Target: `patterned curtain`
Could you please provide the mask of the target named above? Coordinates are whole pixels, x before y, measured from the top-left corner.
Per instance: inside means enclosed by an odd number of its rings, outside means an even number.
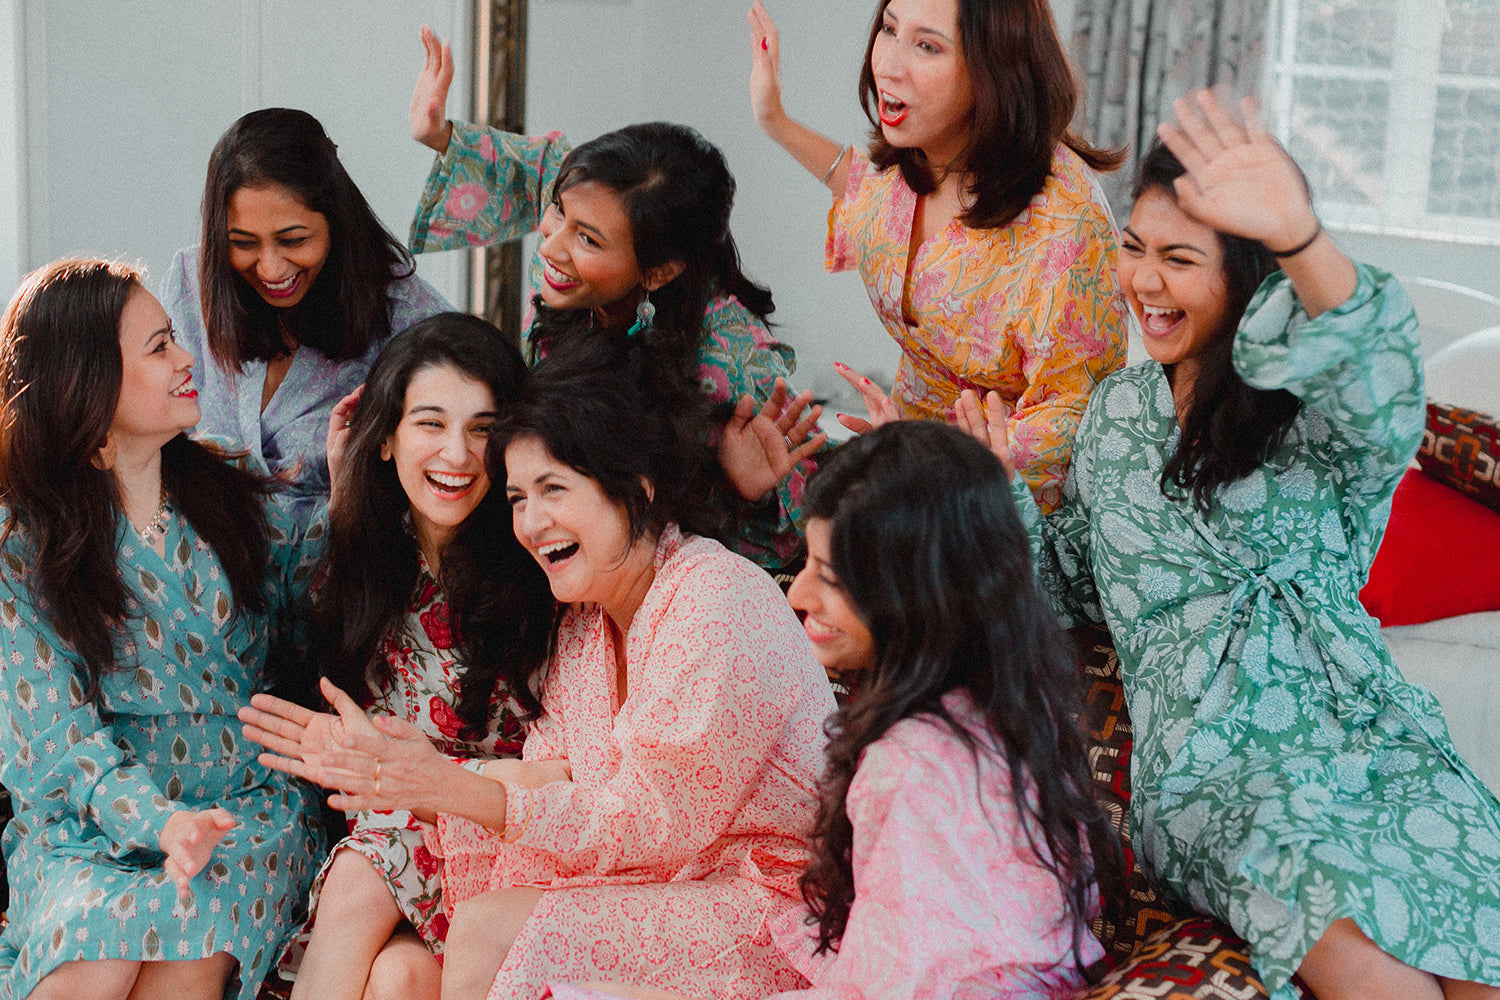
[[[1226,84],[1237,97],[1255,93],[1260,86],[1272,0],[1076,0],[1071,49],[1085,92],[1081,131],[1095,144],[1108,147],[1128,145],[1131,156],[1120,169],[1102,180],[1116,211],[1125,211],[1137,156],[1151,144],[1157,123],[1169,116],[1173,100],[1197,88]]]

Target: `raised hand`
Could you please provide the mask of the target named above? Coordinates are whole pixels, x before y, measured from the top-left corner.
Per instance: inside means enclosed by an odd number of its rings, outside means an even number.
[[[345,453],[351,431],[351,421],[364,389],[363,383],[339,401],[330,413],[325,447],[331,490],[337,492]],[[334,500],[330,495],[330,507]]]
[[[865,405],[868,419],[864,419],[848,414],[838,413],[837,418],[842,425],[857,434],[864,433],[899,419],[894,403],[882,389],[870,379],[852,370],[846,365],[836,362],[834,366],[837,373],[859,393]]]
[[[251,704],[238,710],[238,717],[242,723],[244,736],[267,749],[259,758],[263,765],[309,779],[308,769],[318,766],[327,754],[341,750],[345,736],[343,721],[338,716],[314,711],[288,701],[263,693],[252,695]]]
[[[191,879],[206,866],[214,850],[224,837],[236,824],[234,817],[224,809],[215,807],[205,810],[178,810],[169,817],[159,838],[159,847],[165,855],[164,868],[176,885],[179,899],[185,900],[191,896],[190,885]]]
[[[1178,204],[1188,214],[1217,231],[1261,241],[1275,252],[1302,246],[1316,233],[1319,224],[1312,210],[1306,182],[1296,164],[1280,144],[1261,128],[1253,99],[1242,100],[1239,117],[1222,107],[1212,91],[1202,90],[1173,103],[1174,122],[1163,122],[1157,132],[1188,173],[1174,183]]]
[[[719,462],[729,480],[744,499],[755,502],[777,487],[799,463],[811,455],[827,441],[826,433],[811,434],[823,409],[812,403],[812,393],[806,391],[789,399],[789,391],[784,380],[777,377],[772,393],[760,410],[756,412],[753,396],[743,395],[725,426],[718,448]]]
[[[750,28],[750,48],[752,60],[749,91],[753,116],[759,127],[769,132],[785,117],[782,101],[779,55],[779,36],[773,21],[760,0],[753,0],[747,16]]]
[[[412,138],[441,154],[446,152],[451,135],[451,125],[446,118],[446,100],[454,73],[454,65],[449,43],[440,41],[430,27],[424,24],[419,31],[425,54],[424,63],[416,82],[409,110],[409,124]]]
[[[954,421],[959,428],[990,450],[1001,462],[1009,479],[1013,479],[1015,474],[1015,460],[1008,443],[1008,425],[1011,409],[994,389],[986,394],[984,403],[980,401],[978,393],[972,389],[966,389],[961,392],[955,408]]]

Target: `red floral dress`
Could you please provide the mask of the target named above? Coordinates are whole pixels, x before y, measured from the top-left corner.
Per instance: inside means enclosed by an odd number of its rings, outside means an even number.
[[[478,743],[460,738],[461,723],[456,711],[460,665],[457,661],[458,626],[449,618],[449,605],[423,559],[413,599],[402,621],[387,637],[381,649],[394,675],[392,685],[377,692],[372,711],[399,716],[421,729],[442,752],[455,759],[480,761],[520,755],[525,734],[515,702],[497,692],[492,701],[486,738]],[[424,846],[417,821],[406,811],[356,813],[348,836],[336,846],[313,883],[308,910],[312,915],[282,965],[295,967],[310,935],[324,878],[337,851],[348,848],[365,856],[385,880],[401,912],[432,951],[440,956],[449,921],[442,902],[441,863]]]

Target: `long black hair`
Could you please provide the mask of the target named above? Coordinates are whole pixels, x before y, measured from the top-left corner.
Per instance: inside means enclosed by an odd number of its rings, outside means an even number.
[[[1082,734],[1076,726],[1081,700],[1080,674],[1063,635],[1033,582],[1029,545],[999,460],[953,427],[929,422],[894,422],[843,445],[809,483],[804,508],[810,517],[828,519],[831,569],[873,637],[877,659],[862,695],[828,721],[827,763],[814,835],[815,857],[801,880],[803,895],[818,923],[818,951],[838,949],[855,895],[848,791],[864,749],[904,718],[927,714],[948,727],[975,755],[1008,766],[1012,805],[1040,866],[1055,876],[1072,923],[1075,950],[1090,920],[1096,870],[1115,876],[1117,849],[1111,827],[1094,798]],[[952,690],[965,690],[985,723],[977,734],[947,713],[941,698]]]
[[[683,382],[695,383],[698,356],[703,342],[703,318],[710,301],[717,294],[731,294],[762,320],[775,309],[770,290],[751,281],[742,271],[738,251],[729,227],[736,183],[720,150],[689,126],[665,122],[629,125],[576,147],[564,158],[552,194],[553,201],[572,187],[592,180],[617,194],[630,227],[633,250],[641,272],[677,261],[684,267],[676,278],[649,294],[657,314],[645,341]],[[568,350],[568,342],[592,333],[590,317],[549,309],[538,300],[534,340],[543,351]]]
[[[84,697],[96,697],[101,676],[119,667],[118,650],[137,608],[136,597],[118,569],[118,537],[123,511],[116,475],[94,463],[109,434],[120,398],[123,370],[118,327],[130,295],[147,295],[137,270],[117,262],[78,258],[54,262],[26,276],[0,319],[0,501],[9,511],[0,542],[22,527],[32,547],[29,588],[47,606],[51,624],[83,659]],[[171,501],[215,553],[230,584],[235,615],[265,612],[269,543],[263,498],[277,489],[275,482],[232,465],[221,450],[180,433],[162,447],[162,481]]]
[[[381,448],[395,432],[404,414],[406,391],[416,372],[448,365],[488,387],[502,417],[519,397],[527,371],[517,349],[491,324],[466,314],[444,313],[424,319],[390,341],[374,363],[353,419],[345,462],[335,487],[324,581],[316,602],[316,648],[322,673],[357,698],[371,696],[371,682],[389,683],[392,669],[380,652],[381,643],[404,616],[419,579],[418,545],[405,526],[409,503],[392,462],[381,459]],[[462,665],[456,710],[469,738],[483,738],[493,695],[512,695],[525,714],[539,712],[535,683],[548,655],[554,606],[544,574],[514,538],[502,482],[491,480],[490,488],[442,553],[437,580],[448,600]]]
[[[1049,0],[958,0],[958,39],[974,100],[970,139],[959,165],[971,178],[966,194],[972,201],[958,218],[975,229],[1008,226],[1042,189],[1048,175],[1055,147],[1062,142],[1094,170],[1114,170],[1124,158],[1124,150],[1097,149],[1069,129],[1078,100],[1078,88],[1056,29]],[[880,0],[872,26],[859,81],[859,98],[872,127],[870,160],[880,170],[897,164],[907,185],[920,195],[934,191],[938,181],[920,149],[891,146],[884,138],[879,121],[879,97],[870,60],[890,0]]]
[[[1163,469],[1159,482],[1164,495],[1171,497],[1184,490],[1206,516],[1212,508],[1217,490],[1254,472],[1285,439],[1302,407],[1299,398],[1283,389],[1267,390],[1250,387],[1235,370],[1232,358],[1235,331],[1258,287],[1279,267],[1270,251],[1258,241],[1216,232],[1222,252],[1226,302],[1221,325],[1195,359],[1198,369],[1183,417],[1179,443]],[[1176,200],[1173,182],[1187,171],[1158,138],[1142,160],[1132,195],[1137,200],[1147,191],[1158,191]]]
[[[315,117],[297,109],[267,108],[244,115],[223,134],[210,155],[202,206],[201,299],[209,347],[215,361],[226,371],[241,370],[246,361],[272,359],[285,351],[279,323],[285,322],[300,344],[313,348],[334,361],[360,357],[391,333],[386,290],[392,282],[415,272],[411,253],[385,229],[337,157],[337,149]],[[314,282],[298,305],[284,309],[270,306],[231,266],[227,216],[229,201],[240,188],[281,185],[308,209],[326,217],[330,239],[330,254]]]

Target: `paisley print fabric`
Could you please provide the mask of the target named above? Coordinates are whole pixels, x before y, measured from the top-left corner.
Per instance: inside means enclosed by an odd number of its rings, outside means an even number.
[[[834,706],[828,682],[789,606],[771,579],[712,540],[681,535],[673,525],[658,540],[655,578],[631,624],[625,649],[629,686],[623,705],[617,698],[613,629],[598,607],[570,609],[561,623],[555,660],[543,698],[546,714],[530,729],[523,756],[530,761],[567,757],[574,779],[528,790],[507,785],[507,826],[503,837],[457,817],[439,815],[436,834],[450,904],[490,889],[521,885],[547,889],[500,970],[491,998],[539,997],[549,981],[619,980],[727,1000],[753,1000],[803,982],[771,942],[768,921],[796,905],[797,881],[808,860],[807,838],[816,810],[814,787],[822,766],[823,722]]]
[[[570,144],[559,132],[530,137],[455,122],[447,153],[437,158],[421,196],[411,228],[410,247],[416,253],[489,245],[520,237],[537,229]],[[749,393],[760,405],[769,397],[778,376],[790,382],[796,366],[793,348],[774,339],[765,323],[731,294],[714,294],[705,312],[698,364],[699,385],[724,422],[740,397]],[[714,483],[715,499],[730,512],[719,533],[739,553],[771,572],[796,564],[802,553],[801,493],[815,466],[809,459],[795,469],[777,488],[777,502],[761,505],[745,502],[725,479]],[[531,337],[532,300],[541,280],[541,258],[534,254],[530,267],[522,348],[530,363],[540,359]]]
[[[1179,437],[1173,401],[1162,367],[1151,362],[1112,376],[1097,391],[1081,426],[1064,507],[1041,518],[1024,488],[1015,491],[1039,547],[1039,570],[1061,614],[1105,621],[1116,641],[1134,733],[1132,839],[1141,861],[1195,907],[1227,921],[1249,943],[1250,959],[1274,1000],[1292,1000],[1291,974],[1332,921],[1349,917],[1384,950],[1411,965],[1441,976],[1500,984],[1500,803],[1455,752],[1435,698],[1403,680],[1357,596],[1380,540],[1394,489],[1422,436],[1424,404],[1415,315],[1397,282],[1362,265],[1353,297],[1310,321],[1279,273],[1258,292],[1236,336],[1234,364],[1251,385],[1289,390],[1305,402],[1289,437],[1256,472],[1224,489],[1206,518],[1188,500],[1164,497],[1158,478]]]
[[[1107,205],[1086,165],[1066,146],[1058,146],[1042,192],[1008,226],[975,230],[956,220],[912,251],[913,220],[918,198],[895,167],[877,172],[863,153],[855,150],[844,195],[831,209],[825,263],[829,271],[859,270],[881,323],[903,349],[892,397],[902,418],[949,420],[962,389],[995,390],[1014,408],[1009,438],[1020,471],[1047,512],[1058,505],[1078,422],[1096,382],[1125,364],[1125,305],[1115,277],[1118,243]]]
[[[28,577],[32,553],[23,527],[10,536],[0,555],[0,779],[13,795],[16,816],[4,829],[3,848],[11,889],[8,926],[0,937],[0,998],[26,997],[42,977],[67,961],[200,959],[224,950],[239,960],[232,996],[251,1000],[300,915],[305,893],[322,846],[317,803],[311,788],[257,763],[258,746],[243,739],[235,712],[258,690],[276,613],[290,600],[304,597],[325,538],[321,517],[299,538],[279,504],[271,503],[271,565],[266,584],[272,610],[265,616],[238,615],[217,556],[179,514],[167,522],[165,560],[121,525],[118,567],[140,602],[119,657],[123,667],[102,678],[98,703],[84,697],[80,661],[32,597]],[[157,845],[164,823],[175,810],[225,808],[238,821],[192,884],[192,899],[180,904]]]

